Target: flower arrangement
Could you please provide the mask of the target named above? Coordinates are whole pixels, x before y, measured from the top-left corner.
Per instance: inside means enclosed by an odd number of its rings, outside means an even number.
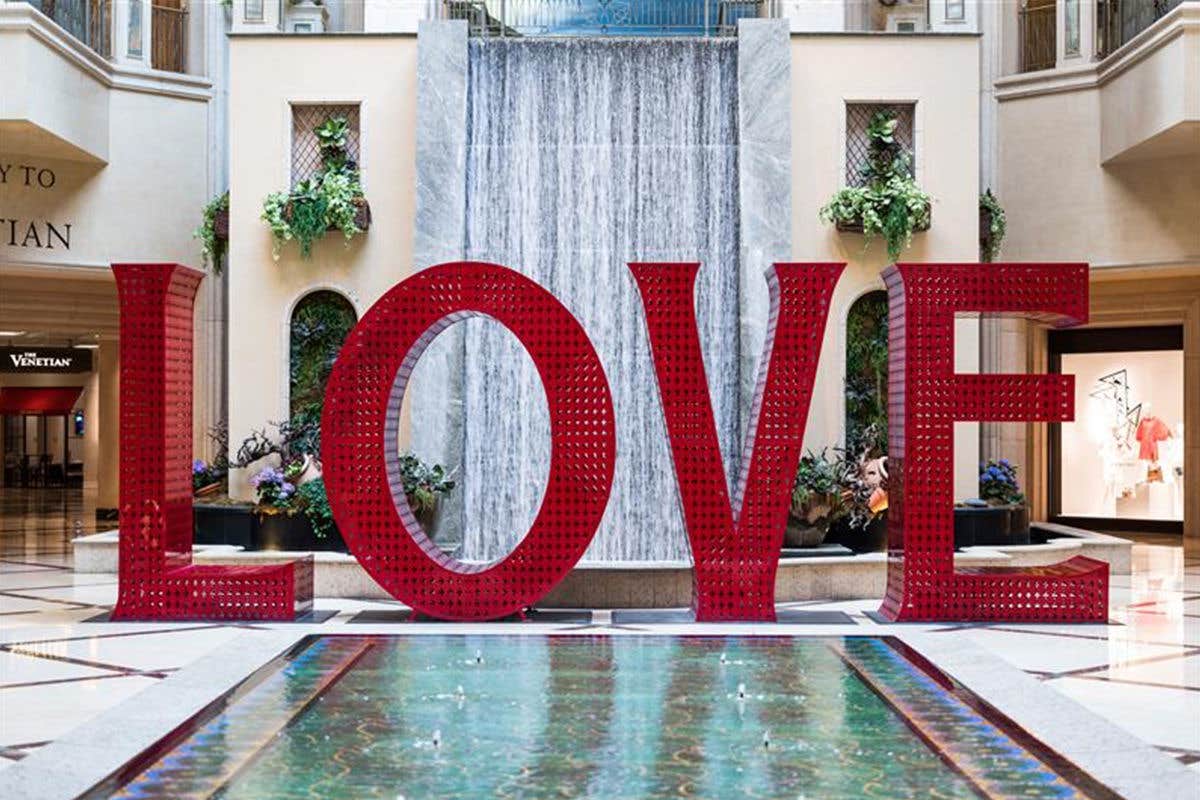
[[[982,255],[984,262],[992,262],[999,254],[1002,242],[1006,234],[1006,218],[1004,210],[991,190],[987,189],[979,198],[979,205],[981,216],[981,228],[983,219],[987,220],[988,228],[987,235],[980,237],[983,250]]]
[[[868,243],[875,235],[882,235],[886,242],[889,261],[894,262],[910,244],[914,231],[928,229],[931,217],[931,197],[919,187],[912,174],[911,158],[894,135],[899,121],[890,109],[876,112],[867,126],[868,160],[861,170],[864,185],[841,188],[819,212],[819,218],[824,222],[850,228],[860,225]]]
[[[296,493],[296,486],[294,481],[296,470],[289,465],[289,468],[281,469],[269,466],[262,469],[251,478],[251,484],[255,490],[258,508],[265,513],[280,513],[293,514],[298,510],[293,501]]]
[[[227,230],[219,231],[218,217],[223,214],[227,215],[229,207],[229,192],[227,191],[213,199],[203,208],[201,225],[193,232],[193,237],[201,241],[203,260],[207,263],[211,260],[214,274],[221,275],[223,268],[223,261],[227,245]]]
[[[197,493],[219,485],[225,474],[225,470],[221,468],[215,463],[210,464],[201,459],[194,459],[193,464],[193,492]]]
[[[888,482],[887,457],[879,454],[870,444],[878,439],[873,426],[868,426],[858,450],[845,452],[842,464],[842,483],[846,508],[846,518],[851,529],[865,530],[873,521],[883,516],[888,508]]]
[[[313,243],[323,237],[328,230],[339,229],[347,242],[369,226],[370,215],[361,184],[361,175],[358,167],[348,154],[349,124],[345,116],[335,116],[328,119],[314,130],[322,160],[321,168],[308,179],[300,181],[289,191],[271,193],[265,199],[261,217],[271,230],[273,241],[273,257],[278,260],[283,244],[294,239],[298,241],[302,258],[310,258]]]
[[[1018,483],[1016,467],[1006,459],[986,461],[980,464],[979,489],[981,498],[994,505],[1022,505],[1026,501]]]

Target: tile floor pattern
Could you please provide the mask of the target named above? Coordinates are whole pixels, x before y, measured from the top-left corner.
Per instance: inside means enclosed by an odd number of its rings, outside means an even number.
[[[76,574],[71,569],[70,538],[95,531],[94,504],[77,490],[0,490],[0,770],[245,632],[264,628],[253,624],[158,624],[85,622],[109,609],[116,597],[116,576]],[[948,637],[966,637],[1182,762],[1200,775],[1200,549],[1185,551],[1178,537],[1140,537],[1133,550],[1133,575],[1111,578],[1111,625],[933,625],[926,629]],[[319,628],[335,630],[363,610],[396,610],[398,603],[317,599],[316,608],[337,612]],[[807,610],[845,611],[865,631],[879,628],[863,613],[877,607],[877,601],[795,604]],[[601,629],[612,624],[611,613],[595,612],[591,625]]]

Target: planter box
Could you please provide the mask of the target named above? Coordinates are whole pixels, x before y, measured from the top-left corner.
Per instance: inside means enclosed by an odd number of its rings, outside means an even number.
[[[195,544],[208,545],[235,545],[250,549],[254,546],[259,521],[251,505],[234,505],[194,503],[193,507],[194,529],[193,540]]]
[[[864,228],[860,219],[855,221],[849,222],[839,221],[835,222],[835,228],[840,232],[855,233],[864,234]],[[930,229],[932,217],[932,208],[927,216],[929,221],[914,228],[914,232],[925,232]]]
[[[365,232],[369,230],[372,220],[372,216],[370,206],[365,197],[363,198],[355,198],[354,203],[356,208],[355,215],[355,224],[361,231]],[[294,214],[294,201],[289,200],[284,209],[283,216],[286,221],[290,224]],[[337,229],[331,226],[326,231],[333,231]]]
[[[256,514],[258,521],[257,532],[252,549],[263,551],[324,551],[347,552],[347,548],[336,528],[328,537],[317,537],[308,518],[303,514],[288,515],[284,514]]]

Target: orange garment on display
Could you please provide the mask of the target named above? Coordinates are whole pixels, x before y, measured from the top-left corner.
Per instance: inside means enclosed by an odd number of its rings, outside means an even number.
[[[1159,418],[1151,416],[1141,420],[1136,430],[1135,437],[1140,444],[1139,455],[1139,460],[1158,462],[1158,442],[1169,438],[1171,434],[1167,425]]]

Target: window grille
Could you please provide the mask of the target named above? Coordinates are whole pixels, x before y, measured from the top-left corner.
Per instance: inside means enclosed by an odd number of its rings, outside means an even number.
[[[338,105],[292,105],[292,152],[291,177],[293,186],[309,178],[321,168],[321,157],[317,139],[314,130],[332,117],[345,116],[349,124],[349,133],[347,147],[349,157],[357,163],[360,159],[360,107],[356,104]]]
[[[861,170],[868,162],[868,144],[867,128],[872,118],[877,112],[890,109],[896,114],[898,121],[896,132],[897,141],[909,154],[911,167],[915,173],[916,164],[915,141],[915,105],[911,103],[848,103],[846,107],[846,185],[851,186],[863,185]]]

